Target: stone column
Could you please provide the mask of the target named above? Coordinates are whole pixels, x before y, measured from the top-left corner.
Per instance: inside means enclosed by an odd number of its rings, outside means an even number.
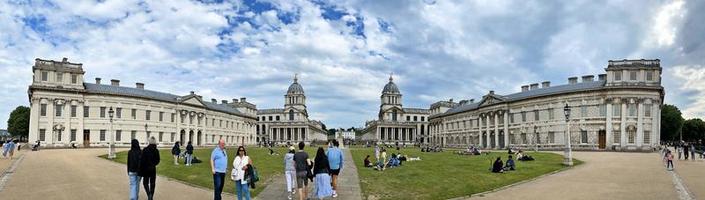
[[[661,107],[660,109],[661,104],[659,103],[654,103],[659,105],[654,105],[654,113],[657,117],[655,120],[656,127],[655,130],[657,131],[653,132],[652,133],[652,141],[654,141],[654,143],[658,143],[660,140],[660,133],[661,121],[660,121],[662,116],[661,115]]]
[[[658,142],[660,140],[656,140],[654,139],[658,138],[657,134],[660,134],[658,129],[657,128],[657,121],[660,121],[660,118],[658,116],[659,113],[656,112],[658,105],[653,101],[652,100],[651,112],[651,132],[649,144],[650,145]]]
[[[54,144],[55,140],[55,138],[54,134],[56,134],[55,130],[54,130],[55,110],[55,105],[56,107],[55,100],[51,99],[47,102],[47,106],[46,110],[48,125],[45,132],[45,138],[46,144]]]
[[[610,148],[613,146],[614,140],[613,132],[612,113],[612,102],[605,102],[606,108],[605,120],[606,122],[605,126],[606,138],[606,148]]]
[[[637,126],[636,139],[635,143],[637,147],[637,148],[641,148],[643,144],[643,125],[644,119],[643,121],[644,114],[644,110],[643,103],[640,99],[638,102],[637,113],[638,120],[637,121]]]
[[[505,110],[507,111],[504,111],[503,122],[503,129],[504,139],[505,149],[507,146],[508,148],[511,143],[509,140],[509,134],[508,130],[509,120],[508,121],[509,110]]]
[[[496,112],[493,114],[494,122],[494,129],[495,147],[493,148],[498,149],[499,149],[499,130],[498,119],[498,115]]]
[[[490,119],[489,112],[486,116],[486,127],[485,125],[486,131],[486,144],[487,142],[486,148],[491,148],[491,144],[490,123]]]
[[[626,116],[628,115],[627,110],[627,104],[622,101],[621,104],[621,112],[620,131],[620,145],[623,150],[626,146],[626,126],[625,128],[626,122]]]
[[[38,124],[40,116],[40,109],[41,99],[37,98],[32,98],[30,104],[31,108],[30,110],[31,114],[30,115],[29,130],[28,141],[29,143],[33,143],[37,140],[39,140],[39,124]]]

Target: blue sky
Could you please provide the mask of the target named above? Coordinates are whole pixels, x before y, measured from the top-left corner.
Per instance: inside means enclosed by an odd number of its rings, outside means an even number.
[[[426,0],[392,1],[339,0],[243,1],[213,0],[191,1],[180,0],[166,1],[116,0],[90,1],[24,1],[0,1],[0,96],[0,128],[5,128],[10,111],[19,105],[28,105],[27,88],[31,81],[31,67],[35,58],[60,60],[63,56],[84,64],[86,82],[92,82],[95,77],[121,80],[122,85],[134,86],[134,82],[143,82],[148,89],[184,95],[192,90],[206,98],[227,99],[246,97],[260,108],[280,108],[284,105],[283,95],[296,72],[306,92],[310,118],[322,120],[329,127],[359,127],[376,116],[381,91],[391,72],[402,92],[404,106],[426,108],[435,101],[447,99],[478,99],[490,90],[505,94],[517,92],[522,85],[550,80],[554,86],[567,83],[567,77],[601,74],[609,59],[662,59],[666,103],[679,106],[687,118],[705,116],[705,22],[705,1],[641,1],[637,4],[631,1],[442,1]]]

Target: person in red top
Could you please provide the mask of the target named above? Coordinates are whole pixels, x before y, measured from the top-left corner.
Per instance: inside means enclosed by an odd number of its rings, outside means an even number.
[[[666,153],[667,167],[668,170],[673,170],[673,159],[674,157],[670,150]],[[669,167],[670,165],[670,169]]]

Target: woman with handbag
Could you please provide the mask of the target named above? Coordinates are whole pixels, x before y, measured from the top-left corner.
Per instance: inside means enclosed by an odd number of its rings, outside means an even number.
[[[252,160],[248,157],[244,147],[240,145],[237,149],[236,156],[233,161],[233,169],[231,173],[231,178],[235,183],[235,187],[237,194],[238,200],[247,199],[245,200],[250,200],[250,194],[248,185],[248,181],[245,171],[248,170],[248,165],[252,165]]]

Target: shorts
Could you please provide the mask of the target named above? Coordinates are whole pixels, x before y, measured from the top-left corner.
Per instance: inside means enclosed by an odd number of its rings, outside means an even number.
[[[305,171],[301,171],[296,173],[297,188],[303,188],[303,187],[308,185],[308,181],[307,172]]]
[[[331,169],[330,172],[331,176],[332,175],[338,176],[340,172],[340,169]]]

